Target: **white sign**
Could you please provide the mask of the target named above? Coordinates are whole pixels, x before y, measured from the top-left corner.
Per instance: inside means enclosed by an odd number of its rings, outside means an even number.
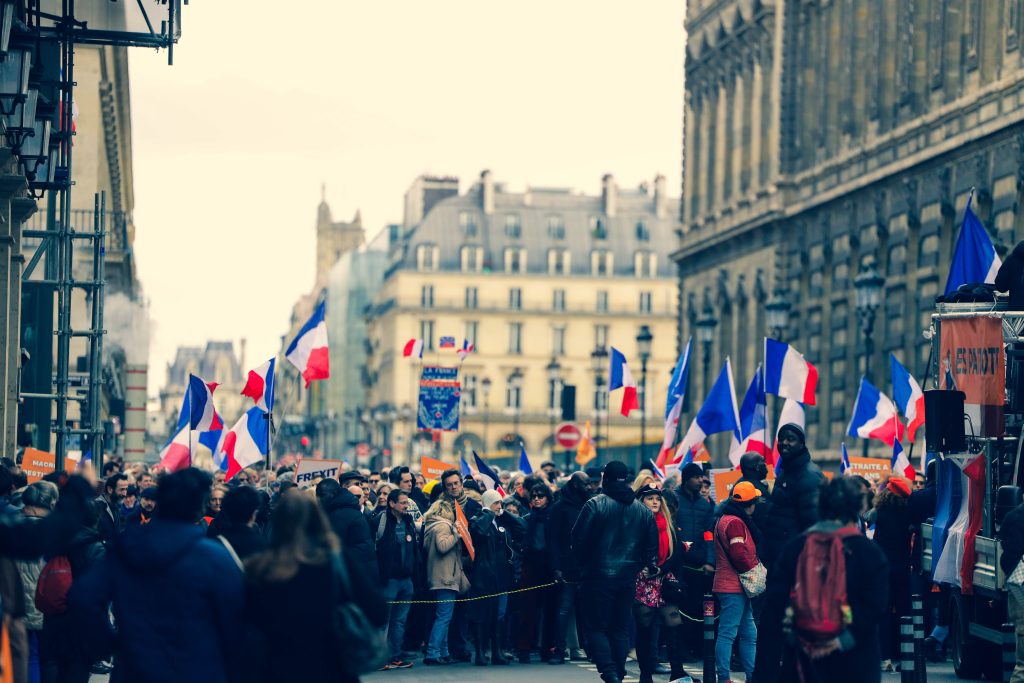
[[[337,479],[340,473],[343,462],[339,460],[302,459],[298,464],[295,474],[295,482],[299,488],[309,488],[316,480],[330,478]]]

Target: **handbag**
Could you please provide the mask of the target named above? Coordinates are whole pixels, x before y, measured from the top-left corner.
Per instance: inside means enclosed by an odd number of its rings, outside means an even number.
[[[340,668],[345,674],[355,677],[378,670],[385,664],[388,656],[388,648],[386,638],[382,630],[373,626],[363,610],[353,599],[354,595],[349,574],[339,553],[331,553],[330,558],[332,579],[331,583],[334,602],[333,625],[336,648]]]
[[[744,572],[736,572],[745,595],[751,599],[758,597],[766,590],[767,570],[765,566],[758,560],[757,564],[750,569]],[[716,527],[715,534],[717,542],[721,545],[727,561],[729,556],[723,543],[718,529]],[[749,537],[749,533],[744,522],[744,530],[745,536]]]

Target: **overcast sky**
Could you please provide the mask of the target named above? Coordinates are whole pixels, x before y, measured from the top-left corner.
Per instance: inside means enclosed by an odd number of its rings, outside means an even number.
[[[210,339],[247,339],[250,368],[277,352],[295,299],[313,287],[316,211],[322,182],[335,219],[348,219],[359,209],[370,237],[402,216],[402,194],[419,173],[458,175],[464,191],[485,167],[510,186],[568,186],[596,195],[603,173],[613,173],[621,187],[632,187],[662,172],[674,196],[680,192],[684,0],[649,0],[633,3],[605,0],[524,0],[502,3],[474,0],[266,3],[195,0],[184,9],[182,38],[175,50],[175,65],[167,66],[165,53],[133,48],[130,54],[138,273],[152,308],[150,394],[165,382],[165,368],[179,345],[203,345]]]

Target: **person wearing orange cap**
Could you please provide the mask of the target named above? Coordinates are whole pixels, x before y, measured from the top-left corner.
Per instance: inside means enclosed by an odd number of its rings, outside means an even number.
[[[715,546],[716,564],[713,588],[721,608],[716,646],[716,665],[718,682],[727,683],[731,680],[730,666],[734,642],[738,641],[739,660],[748,681],[752,679],[755,661],[757,632],[754,620],[751,599],[764,590],[765,571],[758,558],[757,547],[760,540],[760,531],[750,517],[762,493],[750,482],[742,481],[735,485],[715,529]],[[751,578],[759,579],[751,584]]]
[[[874,507],[876,511],[874,541],[886,556],[889,566],[889,602],[881,625],[882,671],[895,671],[894,662],[899,660],[899,630],[900,617],[910,615],[911,601],[911,549],[912,541],[911,518],[908,506],[908,499],[911,493],[911,484],[907,479],[893,474],[875,497]]]

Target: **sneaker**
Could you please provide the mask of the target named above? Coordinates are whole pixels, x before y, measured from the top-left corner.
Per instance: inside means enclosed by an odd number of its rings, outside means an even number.
[[[413,663],[399,659],[396,659],[388,664],[387,667],[391,669],[407,669],[413,667]]]
[[[102,662],[97,662],[91,665],[90,670],[91,674],[104,675],[109,674],[113,671],[113,667],[106,663],[101,661]]]
[[[882,660],[881,665],[881,672],[895,672],[896,670],[891,660],[887,659],[886,660]]]
[[[571,649],[569,659],[574,662],[585,661],[589,660],[583,649],[578,648],[576,649]]]

